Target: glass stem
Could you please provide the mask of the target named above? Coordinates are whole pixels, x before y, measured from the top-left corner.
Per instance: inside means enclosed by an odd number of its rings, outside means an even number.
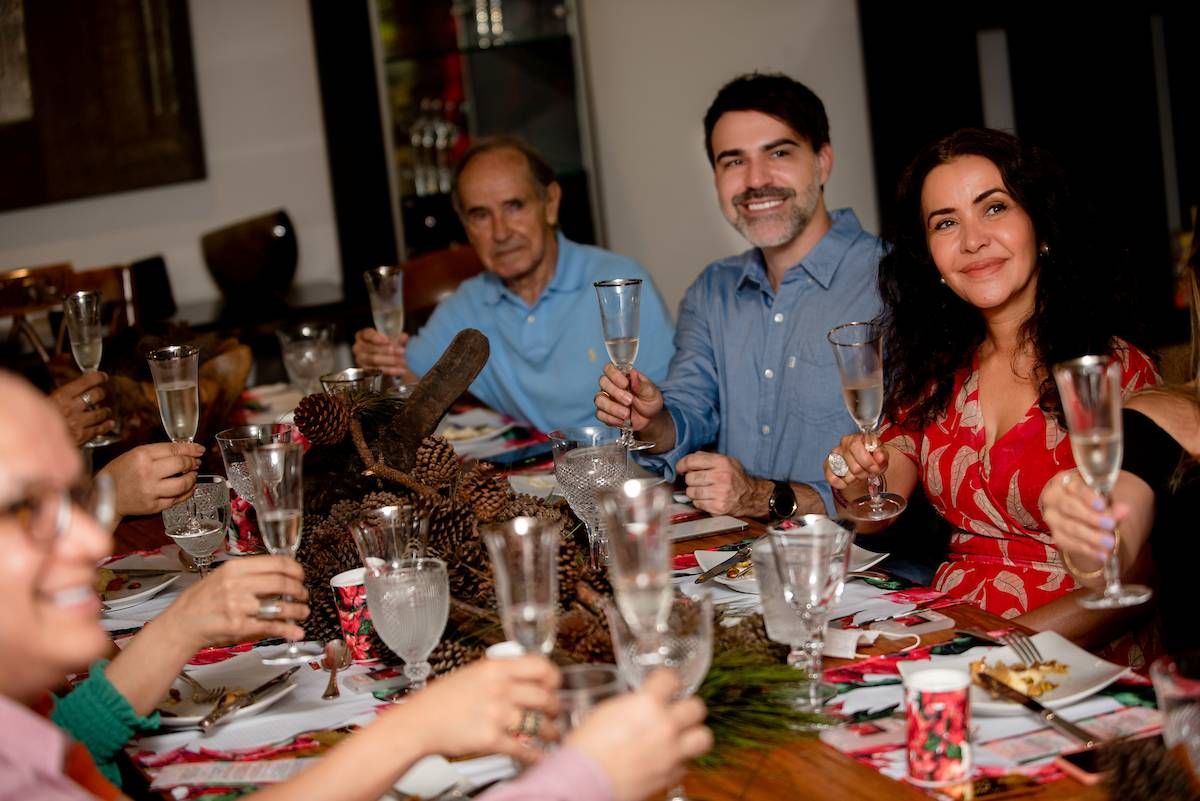
[[[404,674],[410,681],[410,690],[420,690],[426,686],[427,679],[431,671],[431,667],[430,663],[426,661],[412,663],[406,663],[404,667]]]
[[[622,432],[620,436],[620,444],[628,447],[633,444],[634,440],[632,424],[632,406],[631,409],[631,415],[621,424]],[[618,368],[627,378],[632,369],[632,365],[622,365]],[[632,395],[632,386],[630,383],[630,391]]]
[[[683,785],[676,785],[667,793],[666,801],[689,801],[686,791]]]
[[[1122,595],[1120,555],[1120,539],[1119,530],[1114,528],[1113,534],[1114,544],[1103,564],[1105,584],[1104,596],[1115,597]],[[1103,497],[1106,511],[1111,511],[1111,499],[1109,493],[1104,493]]]
[[[202,581],[208,574],[212,560],[212,555],[201,557],[195,557],[194,560],[198,569]]]
[[[868,491],[871,507],[874,512],[880,512],[882,508],[881,496],[884,485],[884,478],[882,474],[873,473],[868,476]],[[879,448],[878,436],[874,430],[863,431],[865,438],[865,446],[868,452],[872,454]]]

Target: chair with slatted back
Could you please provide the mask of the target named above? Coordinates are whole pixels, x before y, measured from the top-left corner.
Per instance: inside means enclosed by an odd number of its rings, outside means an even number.
[[[426,322],[439,302],[455,291],[462,282],[482,272],[484,267],[473,249],[467,246],[453,246],[448,249],[428,253],[409,260],[400,265],[404,272],[404,292],[406,327],[409,331],[416,331]]]
[[[12,345],[23,336],[44,363],[49,360],[49,354],[38,331],[28,318],[61,307],[63,297],[67,294],[69,280],[72,273],[71,265],[66,263],[38,267],[22,268],[0,273],[0,318],[7,317],[12,318],[7,342]]]

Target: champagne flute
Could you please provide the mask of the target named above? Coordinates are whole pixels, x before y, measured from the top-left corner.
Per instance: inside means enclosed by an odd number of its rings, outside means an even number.
[[[883,406],[883,372],[882,329],[874,323],[852,322],[832,328],[827,335],[837,361],[844,399],[849,413],[865,436],[867,450],[872,453],[879,448],[878,430]],[[847,508],[847,514],[855,519],[875,521],[889,519],[898,515],[906,508],[906,500],[900,495],[884,491],[884,476],[872,473],[868,479],[868,495],[851,501]]]
[[[190,345],[180,345],[153,350],[147,357],[154,382],[162,421],[166,432],[172,442],[192,442],[196,434],[198,422],[198,349]]]
[[[1053,371],[1070,435],[1071,448],[1078,470],[1089,487],[1101,495],[1107,508],[1111,508],[1111,492],[1119,474],[1123,455],[1121,365],[1119,361],[1107,356],[1089,355],[1055,365]],[[1114,544],[1103,565],[1105,584],[1103,592],[1088,594],[1079,600],[1080,605],[1089,609],[1109,609],[1136,605],[1146,602],[1153,594],[1147,586],[1122,584],[1121,577],[1119,530],[1114,530]]]
[[[625,480],[616,490],[600,492],[600,501],[606,518],[611,560],[609,573],[617,605],[627,624],[640,637],[656,638],[665,631],[671,608],[673,589],[671,577],[671,543],[668,531],[672,489],[666,484],[652,484],[636,479]]]
[[[219,548],[226,535],[226,528],[230,513],[229,487],[224,477],[217,475],[198,475],[192,495],[187,500],[163,511],[162,515],[167,535],[178,545],[181,550],[193,558],[203,580],[208,573],[213,555]]]
[[[825,630],[830,612],[841,597],[849,562],[853,533],[824,515],[806,515],[768,530],[776,572],[784,598],[798,617],[799,629],[795,635],[803,639],[798,650],[794,645],[789,661],[807,673],[807,704],[803,707],[809,711],[816,711],[837,692],[835,688],[822,682],[822,659]]]
[[[518,517],[507,522],[482,528],[482,532],[493,566],[496,594],[505,633],[509,640],[519,643],[526,652],[549,656],[555,645],[558,598],[558,556],[562,527],[534,517]]]
[[[68,296],[63,303],[65,316],[72,352],[78,367],[85,373],[96,372],[102,359],[103,339],[101,316],[103,301],[101,294],[95,291],[78,291]],[[83,444],[87,448],[102,447],[116,442],[118,438],[113,432],[105,434],[98,434]]]
[[[363,273],[369,296],[373,320],[375,328],[394,342],[398,341],[403,332],[405,315],[403,296],[403,270],[394,266],[380,266]]]
[[[593,283],[598,297],[605,345],[611,361],[623,374],[628,375],[632,369],[639,349],[640,301],[641,279],[612,279]],[[621,444],[629,450],[643,450],[653,447],[655,443],[634,439],[632,427],[632,419],[628,419],[622,426]]]
[[[649,639],[636,636],[620,613],[611,603],[604,603],[620,674],[631,688],[640,688],[652,671],[662,668],[676,670],[681,687],[675,698],[684,698],[694,694],[705,678],[712,659],[713,613],[711,593],[705,592],[698,599],[676,594],[672,599],[666,623],[660,637]],[[688,801],[684,788],[678,785],[668,792],[667,801]]]
[[[254,489],[260,531],[268,551],[274,555],[283,555],[294,559],[301,541],[303,517],[303,447],[298,443],[281,443],[261,446],[250,452],[247,460]],[[292,642],[284,652],[261,659],[265,665],[301,664],[321,655],[324,649],[319,642]]]

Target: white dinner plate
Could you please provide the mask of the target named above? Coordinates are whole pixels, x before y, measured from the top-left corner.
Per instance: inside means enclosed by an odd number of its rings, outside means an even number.
[[[197,726],[203,718],[213,710],[216,702],[195,705],[191,700],[192,690],[190,686],[177,677],[172,687],[180,692],[181,700],[173,704],[160,704],[158,708],[160,715],[160,726],[165,729]],[[297,685],[289,682],[279,687],[272,693],[225,716],[220,723],[231,721],[256,714],[265,710],[286,696],[295,689]],[[206,686],[213,686],[206,680],[202,683]],[[249,690],[253,688],[240,687],[235,689]]]
[[[1079,702],[1107,687],[1127,672],[1128,668],[1105,661],[1081,648],[1055,632],[1047,631],[1034,634],[1032,638],[1045,661],[1054,660],[1068,667],[1067,673],[1047,676],[1047,680],[1059,685],[1036,699],[1051,709],[1066,707]],[[954,657],[939,657],[933,660],[903,661],[898,664],[901,675],[906,678],[922,670],[937,668],[969,671],[970,663],[984,657],[990,666],[999,661],[1011,665],[1022,661],[1008,646],[987,648],[975,648],[968,652]],[[993,697],[988,691],[973,685],[971,689],[971,707],[973,712],[988,715],[1013,715],[1025,713],[1024,707],[1015,702]]]
[[[127,581],[120,589],[99,592],[99,596],[103,604],[104,611],[108,612],[126,609],[147,601],[177,581],[180,576],[179,572],[174,574],[148,577],[127,577]],[[117,575],[121,575],[120,569],[109,568]]]
[[[890,554],[873,552],[852,544],[849,569],[854,572],[868,569],[886,558]],[[724,573],[719,574],[712,579],[739,592],[758,594],[760,590],[752,569],[750,572],[735,579],[731,579]],[[732,556],[734,552],[726,551],[696,550],[695,556],[702,571],[708,570]]]

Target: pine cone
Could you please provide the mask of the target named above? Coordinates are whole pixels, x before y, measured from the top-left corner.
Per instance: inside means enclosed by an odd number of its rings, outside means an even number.
[[[610,636],[606,621],[577,605],[559,618],[557,628],[557,647],[579,663],[595,662],[614,662],[614,653]]]
[[[483,654],[483,649],[477,646],[469,646],[457,641],[444,637],[428,658],[434,674],[438,676],[444,675],[479,659]]]
[[[330,518],[312,517],[305,524],[305,531],[296,557],[305,570],[305,584],[309,594],[310,617],[303,623],[309,639],[324,641],[342,636],[332,590],[329,584],[331,578],[341,572],[360,566],[361,562],[350,535],[343,525]]]
[[[302,434],[313,443],[319,445],[334,445],[343,441],[349,430],[350,416],[339,397],[322,393],[318,393],[304,397],[295,410],[294,418],[295,424]]]
[[[714,625],[714,636],[713,651],[716,655],[730,650],[738,653],[762,655],[774,661],[782,661],[786,659],[789,650],[787,646],[776,643],[769,639],[766,631],[764,618],[759,614],[749,614],[732,625],[724,625],[724,617],[721,613]]]
[[[493,466],[483,463],[476,463],[460,480],[456,496],[457,502],[470,504],[480,522],[493,522],[505,517],[513,494],[507,479],[497,474]]]
[[[415,478],[431,488],[439,489],[451,483],[461,473],[458,458],[449,442],[439,435],[426,438],[418,448],[415,458],[415,464],[412,474]]]

